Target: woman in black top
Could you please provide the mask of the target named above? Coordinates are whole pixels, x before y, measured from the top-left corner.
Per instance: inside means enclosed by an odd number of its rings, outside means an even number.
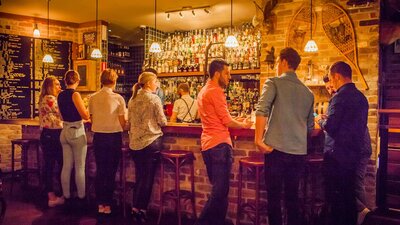
[[[73,166],[75,169],[75,182],[77,186],[78,198],[82,201],[85,197],[85,164],[87,149],[87,141],[83,123],[83,120],[89,120],[89,114],[79,93],[75,91],[76,87],[79,85],[80,77],[76,71],[71,70],[66,72],[64,79],[67,88],[58,95],[58,101],[59,107],[63,121],[63,129],[61,133],[60,139],[63,149],[63,167],[61,175],[61,179],[63,194],[66,200],[71,199],[70,188],[70,179]]]

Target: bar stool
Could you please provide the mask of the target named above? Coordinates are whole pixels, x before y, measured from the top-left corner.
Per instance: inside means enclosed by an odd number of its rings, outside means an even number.
[[[15,146],[17,145],[21,147],[21,168],[20,172],[24,178],[24,185],[27,185],[28,182],[27,177],[28,173],[34,173],[38,175],[39,183],[39,187],[41,184],[41,167],[40,154],[39,147],[40,141],[37,139],[14,139],[10,141],[12,145],[11,154],[11,176],[12,180],[10,192],[12,194],[13,189],[13,185],[16,171],[15,170]],[[28,165],[28,150],[29,150],[31,146],[33,146],[36,153],[37,168],[29,168]]]
[[[318,224],[317,219],[323,207],[323,201],[316,201],[317,195],[317,176],[316,172],[318,171],[317,168],[321,166],[323,162],[323,155],[320,153],[316,153],[307,155],[306,160],[306,165],[304,173],[304,194],[303,192],[304,198],[304,209],[308,208],[305,206],[309,206],[309,211],[305,210],[305,217],[307,221],[307,224],[313,225],[314,224]],[[309,191],[308,187],[310,187],[311,191],[310,197],[307,196]],[[307,185],[309,177],[310,177],[310,181],[309,185]]]
[[[261,171],[264,167],[264,158],[260,157],[244,157],[239,160],[238,194],[237,205],[237,214],[236,225],[240,224],[240,217],[241,213],[254,214],[254,218],[249,217],[255,225],[260,225],[259,215],[260,217],[260,211],[266,212],[266,206],[260,206],[260,190],[259,190],[261,175]],[[255,171],[255,203],[242,203],[242,183],[243,169],[246,168],[249,170]]]
[[[175,200],[178,217],[178,225],[181,225],[181,206],[180,199],[190,199],[192,204],[192,209],[193,217],[197,218],[196,212],[195,201],[194,173],[194,169],[193,160],[195,160],[194,154],[190,151],[176,150],[170,151],[161,151],[161,159],[160,168],[161,166],[160,175],[160,207],[158,220],[157,224],[160,224],[161,218],[163,211],[163,206],[164,200],[169,199]],[[164,166],[168,164],[173,165],[175,169],[175,188],[176,189],[164,192]],[[180,189],[180,168],[185,165],[189,165],[191,172],[191,191],[183,190]]]

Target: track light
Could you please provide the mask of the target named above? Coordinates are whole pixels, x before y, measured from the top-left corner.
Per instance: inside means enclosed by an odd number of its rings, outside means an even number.
[[[181,19],[185,17],[184,16],[182,12],[179,12],[179,16]]]
[[[192,14],[194,18],[196,15],[194,10],[192,10]]]
[[[170,17],[170,13],[167,13],[166,19],[168,20],[172,19]]]

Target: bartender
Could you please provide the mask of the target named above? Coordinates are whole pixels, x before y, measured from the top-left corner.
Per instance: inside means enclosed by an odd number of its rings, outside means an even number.
[[[189,85],[186,83],[180,83],[178,86],[178,93],[181,97],[174,102],[174,105],[172,114],[170,120],[171,122],[192,123],[198,118],[197,111],[198,110],[197,101],[190,96],[189,93]]]

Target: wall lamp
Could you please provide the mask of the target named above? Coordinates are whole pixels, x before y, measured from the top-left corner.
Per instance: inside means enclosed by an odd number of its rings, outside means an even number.
[[[184,18],[185,12],[189,12],[185,15],[189,15],[191,13],[193,17],[197,17],[195,16],[198,15],[199,12],[204,11],[205,14],[211,14],[210,8],[212,7],[208,5],[206,6],[195,7],[189,6],[185,6],[180,9],[166,11],[165,13],[166,15],[166,20],[171,20],[171,16],[174,14],[176,14],[180,17],[178,18]]]

